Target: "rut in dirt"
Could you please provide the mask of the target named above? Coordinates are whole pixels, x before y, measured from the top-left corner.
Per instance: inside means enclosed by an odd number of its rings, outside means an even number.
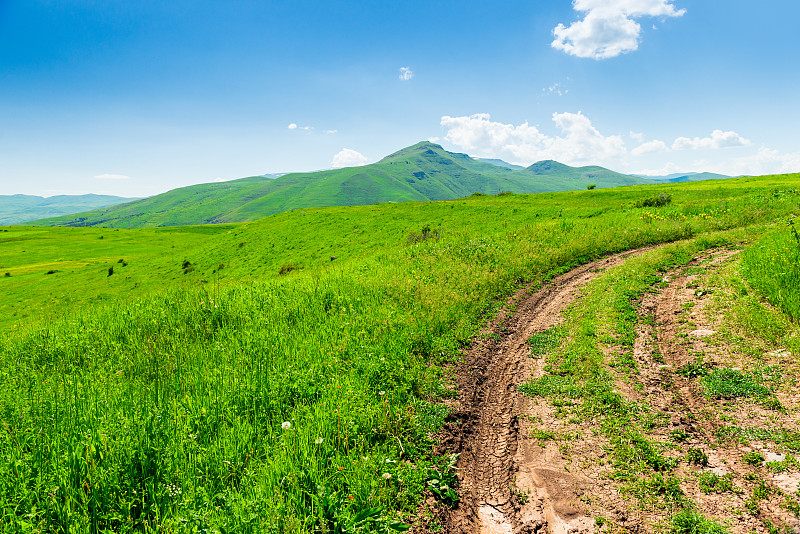
[[[526,402],[518,390],[519,385],[531,376],[543,372],[531,358],[527,342],[530,337],[561,322],[561,312],[578,297],[581,287],[596,277],[598,272],[623,263],[627,257],[653,248],[649,247],[618,254],[579,267],[559,277],[534,293],[527,287],[516,293],[506,308],[483,333],[464,356],[457,373],[460,396],[457,406],[445,429],[444,448],[459,454],[458,471],[462,500],[456,509],[442,512],[441,520],[445,532],[452,534],[509,534],[543,532],[556,534],[592,530],[589,521],[569,502],[576,491],[569,474],[549,466],[545,458],[537,458],[529,439],[520,432],[520,415]],[[516,486],[536,489],[530,498],[519,499]]]

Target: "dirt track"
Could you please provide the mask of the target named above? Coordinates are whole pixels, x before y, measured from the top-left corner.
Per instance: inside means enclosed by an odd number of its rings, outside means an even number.
[[[594,521],[582,515],[573,500],[581,491],[580,484],[529,437],[528,422],[518,416],[528,411],[529,401],[517,389],[528,377],[542,374],[541,361],[532,361],[527,341],[531,336],[560,322],[562,310],[575,300],[581,287],[595,277],[599,271],[622,263],[626,257],[644,251],[638,250],[615,255],[577,268],[557,278],[533,294],[528,288],[519,291],[512,299],[514,313],[501,313],[466,354],[458,373],[459,399],[458,408],[451,416],[444,440],[447,450],[458,452],[462,501],[456,509],[442,517],[446,533],[502,534],[544,532],[559,534],[574,530],[589,530]],[[516,488],[535,488],[535,493],[521,498]]]
[[[461,501],[455,509],[436,508],[436,521],[446,534],[578,534],[601,531],[595,517],[629,532],[660,532],[674,510],[638,505],[611,478],[612,468],[607,456],[608,439],[596,431],[596,421],[565,422],[578,430],[573,440],[538,442],[531,430],[564,430],[565,423],[547,402],[527,397],[518,392],[520,383],[543,374],[544,360],[531,358],[530,337],[561,322],[562,311],[578,297],[582,287],[603,270],[623,263],[628,257],[651,249],[641,249],[612,256],[570,271],[533,293],[528,287],[517,292],[500,314],[481,332],[459,365],[457,377],[460,396],[445,426],[440,452],[457,453]],[[715,432],[731,421],[755,427],[800,430],[792,410],[777,413],[745,398],[733,402],[704,396],[697,381],[678,375],[677,370],[699,354],[713,366],[779,365],[787,369],[792,365],[791,354],[781,350],[764,353],[757,362],[750,362],[723,340],[714,337],[722,319],[709,308],[708,290],[696,290],[710,281],[696,272],[717,272],[736,252],[717,248],[664,275],[661,291],[646,293],[637,307],[641,320],[633,353],[637,372],[619,377],[615,387],[629,401],[637,401],[659,415],[666,424],[654,428],[648,438],[670,444],[670,432],[684,431],[687,440],[664,451],[676,461],[681,490],[699,512],[725,524],[732,534],[769,533],[774,526],[800,533],[800,521],[786,509],[787,496],[800,495],[800,468],[771,474],[764,465],[748,465],[741,460],[750,451],[760,451],[768,458],[778,458],[786,449],[773,442],[716,441]],[[735,489],[724,493],[700,491],[697,480],[701,472],[728,476]],[[786,407],[800,406],[800,392],[791,386],[777,393]],[[706,452],[709,463],[699,466],[686,462],[684,453],[692,447]],[[768,484],[769,492],[758,501],[748,500],[758,484]],[[610,358],[616,347],[608,347]]]

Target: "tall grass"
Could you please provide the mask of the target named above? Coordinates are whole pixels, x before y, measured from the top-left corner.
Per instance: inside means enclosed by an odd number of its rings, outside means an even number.
[[[742,273],[751,285],[767,297],[769,302],[781,309],[796,322],[800,320],[800,237],[792,219],[788,227],[767,234],[744,253],[742,260]]]

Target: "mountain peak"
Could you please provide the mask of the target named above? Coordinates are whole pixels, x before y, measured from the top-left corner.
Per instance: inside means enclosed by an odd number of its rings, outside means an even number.
[[[570,169],[574,169],[567,165],[554,160],[542,160],[527,167],[527,170],[536,174],[551,174],[555,171],[561,171]]]
[[[446,153],[442,146],[429,141],[422,141],[402,149],[383,158],[379,163],[383,162],[387,162],[398,159],[405,159],[412,155],[418,154],[429,153],[442,154]]]

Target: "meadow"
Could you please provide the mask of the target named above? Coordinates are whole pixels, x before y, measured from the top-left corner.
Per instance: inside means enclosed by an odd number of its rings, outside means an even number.
[[[431,457],[435,434],[448,414],[441,400],[452,395],[451,365],[476,331],[523,281],[542,283],[571,267],[618,251],[671,241],[693,251],[721,244],[746,244],[765,236],[753,253],[771,254],[792,240],[785,223],[800,207],[799,175],[530,195],[481,195],[450,201],[297,210],[238,225],[137,230],[8,227],[0,230],[0,324],[5,330],[0,349],[0,532],[400,532],[417,519],[426,491],[452,504],[448,458]],[[641,290],[638,278],[619,291]],[[649,201],[666,194],[668,202]]]

